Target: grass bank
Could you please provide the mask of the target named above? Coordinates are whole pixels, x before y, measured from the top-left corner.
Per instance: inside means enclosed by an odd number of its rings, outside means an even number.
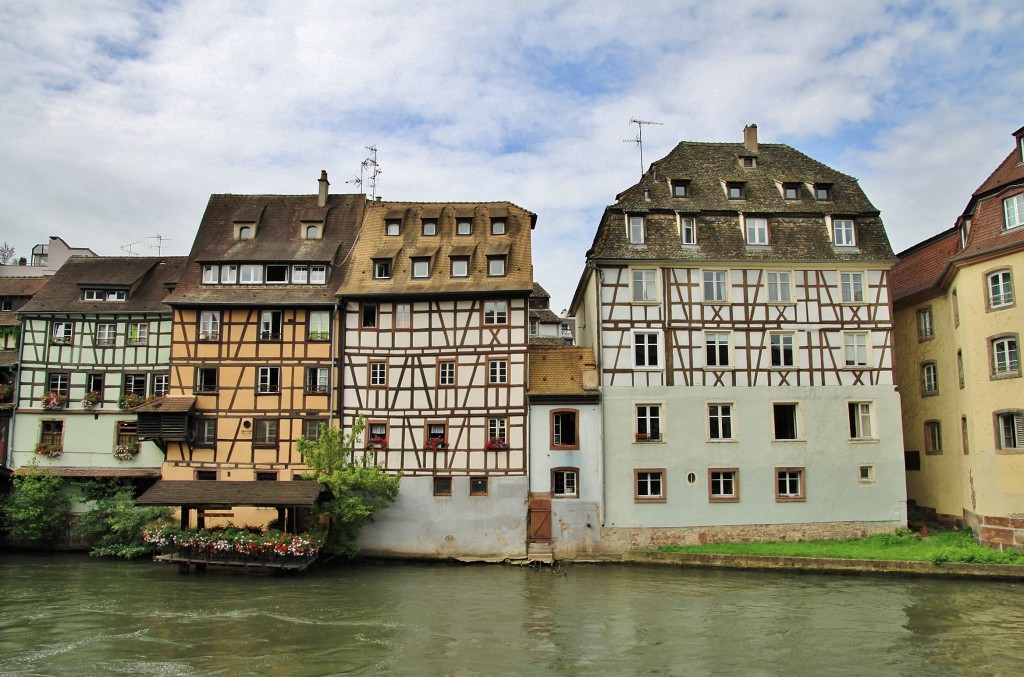
[[[931,531],[928,535],[902,530],[894,534],[881,534],[858,539],[756,543],[727,543],[690,546],[660,546],[657,551],[675,553],[704,553],[761,556],[880,560],[941,563],[950,562],[989,564],[1024,564],[1024,553],[1014,550],[999,551],[976,544],[969,531]]]

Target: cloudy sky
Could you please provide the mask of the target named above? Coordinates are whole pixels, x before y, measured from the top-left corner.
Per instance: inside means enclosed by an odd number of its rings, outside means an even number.
[[[641,166],[633,118],[661,122],[643,129],[645,165],[665,155],[678,141],[741,141],[743,125],[757,122],[761,143],[786,143],[858,179],[881,213],[897,252],[950,226],[972,193],[1013,147],[1012,132],[1024,124],[1024,6],[1019,0],[932,2],[819,1],[731,2],[411,2],[396,0],[289,2],[4,0],[0,5],[0,237],[24,255],[52,234],[105,255],[156,254],[154,235],[164,236],[163,254],[187,254],[210,193],[314,193],[321,168],[329,172],[333,192],[356,192],[361,163],[375,145],[380,169],[376,192],[385,199],[436,201],[509,200],[539,215],[534,237],[535,278],[550,291],[555,311],[568,306],[602,210],[639,178]]]

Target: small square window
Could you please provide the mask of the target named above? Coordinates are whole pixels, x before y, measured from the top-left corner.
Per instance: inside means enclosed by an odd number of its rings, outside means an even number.
[[[821,201],[828,201],[832,199],[832,184],[820,184],[815,184],[815,199]]]
[[[310,265],[310,284],[325,284],[326,282],[327,265]]]
[[[418,258],[412,260],[412,277],[418,279],[424,279],[429,277],[430,260],[426,258]]]
[[[456,235],[463,236],[467,236],[472,234],[472,221],[467,219],[459,219],[456,224]]]
[[[870,484],[875,482],[875,467],[872,465],[861,465],[859,468],[859,482],[862,484]]]
[[[484,304],[484,325],[503,325],[508,323],[508,305],[507,301],[486,301]]]
[[[369,383],[371,388],[382,388],[387,386],[387,364],[384,362],[371,362],[369,366]]]
[[[798,200],[800,196],[800,183],[785,183],[783,186],[783,197],[787,200]]]
[[[671,183],[673,197],[680,198],[689,197],[689,190],[690,180],[672,180]]]
[[[304,230],[306,240],[307,239],[320,239],[320,226],[312,224],[306,226]]]
[[[292,284],[307,284],[309,280],[309,270],[308,266],[302,265],[297,265],[292,267]]]
[[[664,469],[639,469],[634,471],[634,485],[635,491],[634,500],[637,502],[665,502],[666,498],[665,483],[665,473]]]
[[[804,468],[776,468],[776,500],[781,502],[804,501],[806,497],[805,476]]]
[[[578,498],[579,494],[578,487],[578,468],[557,468],[552,470],[552,496],[555,498]]]
[[[469,257],[451,257],[451,277],[456,278],[460,278],[467,277],[469,272]]]
[[[470,496],[488,496],[488,477],[470,477]]]
[[[278,443],[279,425],[278,419],[255,419],[253,422],[253,446],[276,447]]]
[[[745,196],[745,185],[741,182],[728,182],[726,185],[726,190],[728,199],[733,200],[742,200]]]
[[[437,233],[437,222],[433,220],[425,220],[422,224],[422,234],[425,236],[435,236]]]
[[[453,361],[443,361],[438,363],[437,380],[438,387],[453,387],[456,383],[456,371],[455,367],[456,363]]]
[[[491,235],[505,235],[507,232],[507,222],[503,219],[492,219],[491,224]]]
[[[506,275],[507,260],[505,256],[492,256],[488,258],[488,275],[491,277],[498,277]]]
[[[385,231],[387,236],[397,236],[401,234],[401,219],[390,219],[385,221]]]
[[[433,477],[433,496],[452,496],[452,477]]]
[[[374,279],[390,279],[392,267],[392,263],[390,259],[383,259],[381,260],[375,260],[373,266],[373,273]]]
[[[713,468],[708,471],[709,502],[739,502],[739,497],[738,470],[734,468],[725,469]]]

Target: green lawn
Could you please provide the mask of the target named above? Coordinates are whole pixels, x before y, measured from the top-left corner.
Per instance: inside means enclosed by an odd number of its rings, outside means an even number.
[[[895,534],[880,534],[858,539],[759,543],[728,543],[691,546],[662,546],[657,549],[662,552],[702,553],[855,559],[944,562],[959,562],[993,564],[1024,564],[1024,553],[1014,550],[999,551],[975,544],[969,531],[933,531],[927,536],[903,530]]]

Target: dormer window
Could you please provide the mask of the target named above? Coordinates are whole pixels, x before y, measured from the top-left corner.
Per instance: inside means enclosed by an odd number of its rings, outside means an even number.
[[[235,284],[237,281],[237,274],[238,270],[237,265],[229,264],[224,264],[220,266],[220,282],[226,284]]]
[[[215,265],[204,265],[202,275],[202,284],[214,284],[218,282],[219,276],[219,266]],[[95,299],[91,299],[89,295],[95,290],[86,290],[86,300],[97,300]]]
[[[263,265],[246,264],[240,266],[240,284],[262,284],[263,280]]]
[[[245,240],[253,238],[253,227],[246,225],[238,227],[238,239]]]
[[[266,283],[271,284],[280,284],[288,282],[288,276],[289,266],[281,264],[270,264],[266,266]]]
[[[101,301],[122,302],[127,299],[127,290],[114,290],[88,289],[83,291],[83,300],[90,301]]]
[[[856,246],[855,227],[854,221],[850,219],[837,218],[833,220],[833,238],[834,246],[838,247],[847,246],[849,247]]]
[[[1008,230],[1014,228],[1024,225],[1024,194],[1019,194],[1005,199],[1003,202],[1004,210],[1004,230]]]
[[[670,182],[671,184],[672,196],[678,198],[689,197],[690,191],[689,186],[690,180],[678,179]]]
[[[310,284],[325,284],[326,282],[327,265],[310,265]]]
[[[437,222],[433,220],[429,220],[427,221],[423,221],[422,226],[422,234],[425,236],[437,236]]]
[[[462,236],[466,236],[471,235],[472,231],[472,222],[467,219],[461,219],[457,221],[456,228],[456,235]]]
[[[373,275],[374,279],[391,279],[392,263],[391,259],[379,259],[374,261],[373,266]]]
[[[491,235],[505,235],[507,232],[507,222],[503,219],[491,219]]]
[[[628,235],[630,244],[639,245],[645,243],[645,224],[643,215],[628,215]]]
[[[401,219],[389,219],[385,221],[385,232],[387,236],[399,236],[401,233]]]
[[[815,199],[821,201],[828,201],[832,199],[832,184],[818,183],[814,185]]]
[[[757,160],[756,157],[752,156],[741,156],[740,159],[741,166],[746,169],[756,168],[757,164]]]
[[[684,245],[696,245],[696,223],[694,217],[680,217],[680,229],[681,243]]]
[[[412,261],[412,277],[415,279],[425,279],[429,277],[430,262],[430,258],[414,258]]]
[[[726,193],[729,200],[742,200],[745,196],[745,184],[742,182],[726,182]]]
[[[306,225],[304,231],[306,239],[321,239],[321,229],[319,225],[315,224]]]
[[[784,183],[782,186],[783,197],[787,200],[798,200],[800,196],[800,183]]]
[[[488,275],[492,277],[506,276],[507,260],[506,256],[488,256]]]
[[[468,277],[469,271],[469,257],[451,257],[451,277],[456,278],[461,278]]]
[[[307,266],[303,265],[297,265],[292,267],[292,280],[294,284],[304,284],[308,283],[309,270]]]
[[[749,245],[768,245],[768,222],[766,218],[758,217],[745,217],[746,243]]]

